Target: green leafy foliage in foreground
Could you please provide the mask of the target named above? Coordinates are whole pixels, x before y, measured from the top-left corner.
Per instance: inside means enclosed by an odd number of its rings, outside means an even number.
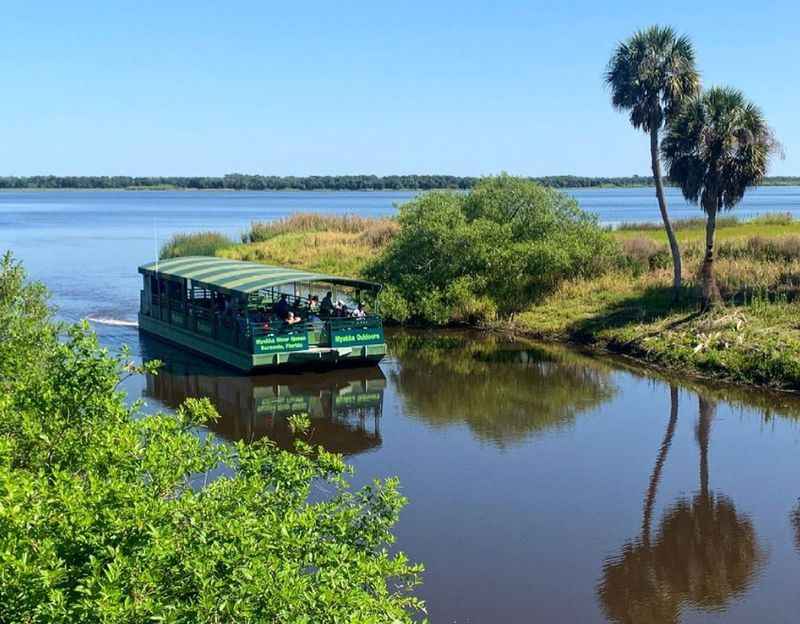
[[[577,276],[589,277],[603,273],[618,259],[618,248],[610,233],[599,227],[595,217],[579,209],[577,202],[566,195],[524,179],[503,175],[484,179],[470,193],[431,192],[401,206],[399,214],[400,231],[391,240],[382,255],[365,271],[368,276],[389,286],[381,294],[381,312],[399,321],[408,319],[438,324],[480,321],[518,310],[565,279]]]
[[[393,479],[350,493],[344,481],[347,468],[340,457],[298,441],[298,453],[282,452],[269,443],[225,445],[197,434],[197,427],[216,415],[207,400],[190,400],[174,415],[142,416],[136,405],[128,408],[116,388],[121,375],[139,372],[123,358],[109,357],[86,326],[70,327],[60,341],[40,286],[26,284],[23,272],[7,255],[0,266],[0,622],[239,622],[409,622],[422,606],[408,591],[419,581],[420,568],[385,550],[403,501]],[[302,430],[308,425],[299,418],[295,425]]]

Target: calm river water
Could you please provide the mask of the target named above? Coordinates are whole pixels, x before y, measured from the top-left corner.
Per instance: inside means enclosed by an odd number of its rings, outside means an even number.
[[[223,414],[215,432],[226,439],[250,439],[265,435],[287,444],[286,415],[299,410],[311,413],[315,440],[345,454],[356,469],[356,483],[397,474],[410,501],[397,527],[398,547],[428,568],[420,595],[427,601],[432,622],[791,622],[800,608],[800,401],[786,397],[662,379],[612,360],[588,358],[572,351],[462,332],[390,334],[390,355],[378,367],[315,374],[242,377],[140,336],[133,322],[139,287],[136,266],[153,258],[154,242],[182,229],[222,229],[234,235],[255,218],[271,218],[299,210],[380,214],[408,195],[361,193],[69,193],[0,193],[0,250],[11,249],[52,291],[62,319],[93,318],[102,341],[113,350],[127,343],[138,356],[164,359],[168,367],[156,378],[130,380],[125,387],[131,398],[144,397],[150,409],[171,409],[188,396],[210,396]],[[657,219],[649,190],[577,191],[582,203],[606,221]],[[743,210],[800,211],[800,189],[762,189],[749,195]]]

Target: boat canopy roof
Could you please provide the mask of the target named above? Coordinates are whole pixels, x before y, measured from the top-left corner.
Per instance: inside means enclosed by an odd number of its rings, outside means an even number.
[[[338,284],[357,288],[378,289],[381,285],[369,281],[304,271],[299,269],[279,267],[256,263],[213,257],[191,256],[173,258],[145,264],[139,267],[139,272],[143,274],[156,274],[160,276],[189,280],[217,290],[246,294],[254,293],[262,289],[275,287],[297,282],[308,282]]]

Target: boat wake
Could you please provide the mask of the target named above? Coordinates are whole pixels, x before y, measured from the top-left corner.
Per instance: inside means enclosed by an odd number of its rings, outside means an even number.
[[[89,316],[85,319],[92,323],[111,326],[128,327],[138,327],[138,321],[126,320],[102,317]]]

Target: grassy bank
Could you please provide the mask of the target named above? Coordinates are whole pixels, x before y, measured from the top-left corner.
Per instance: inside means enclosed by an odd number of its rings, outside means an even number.
[[[685,286],[681,304],[672,302],[671,275],[663,231],[652,226],[626,227],[614,232],[630,262],[630,267],[590,280],[570,280],[502,325],[521,333],[543,339],[574,342],[631,356],[647,363],[690,374],[783,389],[800,390],[800,241],[800,224],[782,215],[741,222],[730,219],[718,230],[719,249],[715,270],[726,305],[709,313],[699,314],[696,298],[696,272],[701,262],[703,222],[680,223],[676,230],[683,249]]]

